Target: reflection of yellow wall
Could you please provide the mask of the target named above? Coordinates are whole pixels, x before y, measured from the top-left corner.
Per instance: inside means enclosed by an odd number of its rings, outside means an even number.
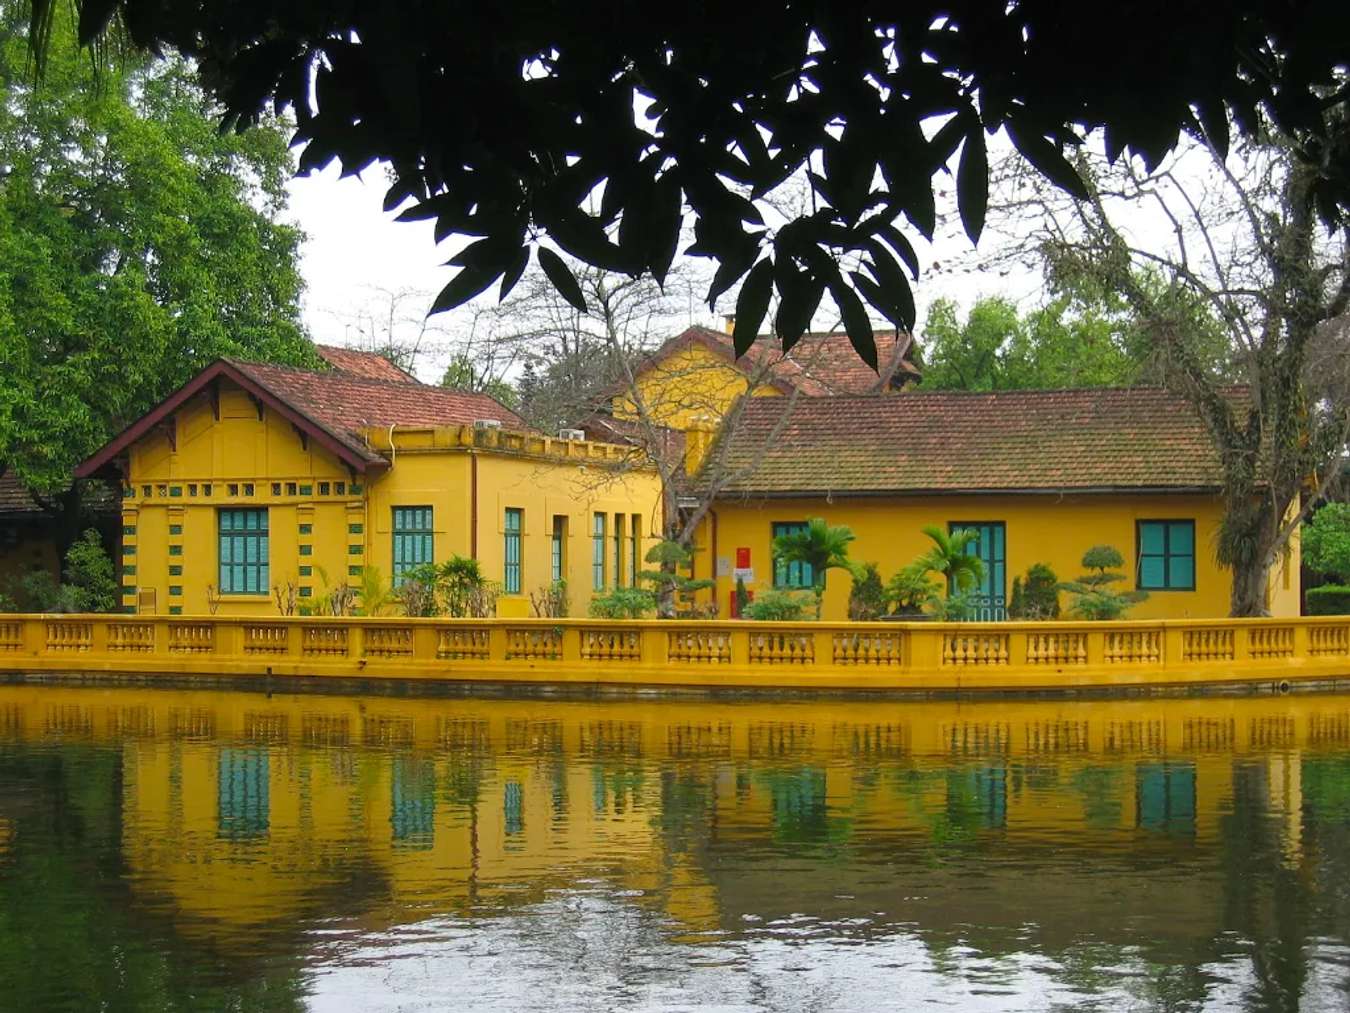
[[[723,416],[735,399],[746,393],[751,384],[745,372],[699,343],[689,343],[647,365],[634,379],[647,416],[652,422],[684,430],[701,419],[716,420]],[[638,414],[633,399],[626,393],[614,397],[613,410],[617,417],[632,418]],[[780,394],[779,389],[762,381],[753,388],[753,396]]]
[[[658,483],[653,473],[637,467],[620,449],[595,445],[573,448],[540,438],[491,433],[479,437],[461,428],[380,430],[366,434],[370,444],[389,455],[392,466],[366,480],[237,388],[221,384],[218,419],[207,394],[194,399],[179,411],[173,433],[152,432],[131,448],[123,514],[126,605],[135,605],[139,591],[144,611],[204,614],[209,610],[208,587],[219,585],[218,516],[222,506],[268,509],[270,585],[296,584],[301,606],[320,600],[326,588],[346,582],[359,586],[364,565],[376,566],[386,583],[392,575],[394,507],[432,506],[435,560],[475,553],[490,580],[504,579],[505,509],[524,510],[522,593],[502,600],[501,615],[528,615],[528,593],[551,582],[552,517],[567,517],[566,577],[571,585],[573,613],[584,614],[590,586],[591,518],[595,512],[640,516],[642,537],[657,528]],[[278,609],[270,589],[258,595],[227,595],[218,606],[223,614],[272,615]]]
[[[1301,861],[1302,794],[1298,771],[1302,749],[1350,746],[1350,699],[1329,697],[1239,698],[1075,702],[1038,701],[877,703],[818,700],[797,702],[657,701],[559,702],[274,696],[205,692],[0,686],[0,741],[123,743],[122,848],[134,888],[172,899],[185,933],[202,932],[222,946],[249,945],[260,927],[284,927],[332,906],[327,899],[340,892],[349,915],[380,926],[474,906],[531,903],[595,877],[641,893],[635,903],[656,905],[692,932],[716,929],[721,910],[714,871],[700,867],[696,851],[667,841],[662,825],[684,819],[735,849],[778,833],[772,777],[815,777],[839,840],[918,842],[940,840],[954,792],[982,777],[999,779],[1002,795],[998,813],[977,809],[965,832],[998,835],[998,848],[1081,848],[1085,862],[1112,862],[1116,852],[1170,847],[1165,834],[1138,819],[1137,793],[1147,770],[1167,765],[1193,771],[1193,811],[1175,829],[1200,847],[1215,847],[1232,803],[1234,764],[1265,766],[1269,811],[1282,815],[1286,860]],[[266,829],[253,837],[222,833],[219,786],[221,755],[231,750],[267,756]],[[406,786],[425,776],[434,802],[429,833],[396,838],[393,798],[396,777]],[[662,771],[704,784],[708,811],[666,809]],[[1098,770],[1112,774],[1108,789],[1090,795],[1075,784]],[[463,788],[474,763],[481,772],[476,801]]]
[[[920,527],[934,524],[945,530],[950,522],[1003,522],[1006,526],[1007,575],[1005,593],[1011,595],[1011,581],[1036,563],[1047,563],[1061,580],[1073,580],[1082,572],[1081,557],[1094,544],[1111,544],[1123,554],[1131,577],[1136,549],[1136,521],[1173,518],[1195,521],[1196,583],[1195,591],[1156,591],[1129,611],[1129,618],[1208,618],[1228,615],[1230,578],[1213,557],[1222,507],[1216,498],[1200,496],[963,496],[861,499],[797,499],[721,502],[716,509],[716,556],[734,566],[737,548],[748,548],[755,579],[746,586],[761,593],[772,588],[771,525],[822,517],[833,525],[848,525],[858,538],[848,548],[851,560],[878,563],[884,581],[932,545]],[[827,578],[824,618],[845,620],[851,580],[845,571],[835,570]],[[1297,550],[1291,556],[1292,589],[1271,594],[1273,615],[1298,616]],[[711,567],[710,524],[701,529],[700,577]],[[716,598],[725,615],[733,585],[729,576],[720,579]],[[1281,577],[1277,569],[1273,583],[1278,590]],[[1132,589],[1133,579],[1116,587]]]

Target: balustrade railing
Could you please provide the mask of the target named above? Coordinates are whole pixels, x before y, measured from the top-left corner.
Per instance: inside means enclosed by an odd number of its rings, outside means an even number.
[[[0,617],[0,670],[77,670],[315,674],[459,678],[548,680],[729,684],[877,686],[1037,686],[1208,681],[1309,676],[1350,678],[1350,618],[1123,622],[875,623],[761,623],[728,621],[464,620],[345,617],[21,616]]]

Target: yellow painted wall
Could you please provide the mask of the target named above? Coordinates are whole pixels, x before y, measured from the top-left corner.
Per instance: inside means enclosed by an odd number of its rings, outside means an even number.
[[[705,347],[695,343],[679,349],[649,365],[636,376],[636,385],[649,418],[658,423],[678,429],[686,429],[701,419],[721,419],[735,399],[747,392],[750,384],[745,373]],[[613,409],[615,416],[633,418],[637,414],[633,399],[625,393],[614,398]],[[761,382],[751,391],[754,396],[778,395],[780,390]]]
[[[719,503],[716,509],[716,552],[711,551],[712,524],[703,524],[697,575],[706,577],[719,559],[724,573],[736,565],[736,548],[748,548],[755,579],[746,588],[761,592],[772,588],[773,572],[770,548],[772,524],[822,517],[832,525],[848,525],[858,537],[849,549],[851,560],[878,563],[884,581],[932,545],[921,529],[925,524],[946,528],[950,522],[1005,522],[1007,543],[1007,588],[1034,563],[1048,563],[1062,582],[1082,574],[1082,553],[1095,544],[1112,544],[1129,562],[1136,554],[1136,520],[1193,519],[1196,525],[1196,589],[1192,591],[1152,591],[1149,599],[1130,610],[1129,618],[1211,618],[1229,615],[1229,576],[1213,559],[1221,508],[1217,498],[1202,496],[1000,496],[988,495],[919,498],[752,500]],[[835,570],[827,578],[824,618],[838,620],[847,618],[847,600],[852,581],[846,572]],[[1291,557],[1290,588],[1283,590],[1281,570],[1275,573],[1272,612],[1279,616],[1298,615],[1298,559]],[[729,575],[718,580],[717,601],[725,617],[734,583]]]
[[[362,567],[373,565],[387,584],[392,575],[394,507],[432,506],[435,560],[476,552],[488,578],[503,580],[505,508],[524,510],[522,594],[502,598],[499,615],[530,615],[528,593],[550,583],[552,517],[568,517],[567,573],[573,614],[584,616],[591,592],[591,518],[596,511],[607,514],[607,531],[612,535],[613,514],[623,514],[626,533],[634,515],[641,517],[639,554],[645,553],[650,532],[659,529],[659,482],[654,474],[625,459],[617,448],[562,446],[536,437],[528,448],[517,436],[491,434],[485,439],[502,445],[481,449],[465,444],[465,432],[458,427],[371,432],[367,438],[390,456],[392,467],[366,480],[269,411],[262,411],[241,391],[224,383],[220,392],[218,421],[205,394],[179,411],[174,442],[164,431],[148,435],[131,449],[127,484],[130,494],[123,501],[125,603],[146,612],[206,614],[214,607],[208,588],[219,586],[219,510],[230,506],[268,509],[270,586],[296,585],[300,607],[319,602],[327,589],[343,582],[360,585]],[[216,607],[224,615],[274,615],[279,607],[271,594],[223,596]],[[609,585],[613,584],[612,539],[606,546]],[[477,540],[473,534],[475,473],[477,494]],[[624,539],[625,583],[632,543]],[[561,449],[577,456],[550,460]]]

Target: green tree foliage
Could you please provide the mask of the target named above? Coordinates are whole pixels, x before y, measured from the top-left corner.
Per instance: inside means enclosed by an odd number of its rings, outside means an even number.
[[[1089,572],[1072,582],[1066,582],[1061,588],[1071,596],[1070,613],[1091,620],[1113,620],[1122,618],[1131,606],[1147,599],[1147,591],[1122,592],[1110,586],[1127,580],[1120,570],[1124,565],[1124,559],[1118,550],[1108,545],[1097,545],[1086,551],[1080,564]]]
[[[445,615],[455,618],[485,618],[495,615],[500,586],[485,576],[478,561],[467,557],[453,555],[442,564],[424,563],[402,574],[393,593],[407,615],[418,617]]]
[[[447,366],[440,383],[441,387],[484,393],[513,410],[520,405],[520,396],[511,384],[502,379],[481,375],[471,358],[465,355],[460,355],[453,359]]]
[[[199,0],[191,5],[82,0],[84,42],[118,22],[138,46],[173,45],[208,67],[231,124],[255,122],[266,108],[294,108],[304,169],[339,160],[349,173],[383,159],[393,167],[387,207],[414,201],[403,217],[436,220],[437,234],[481,237],[451,261],[460,269],[433,305],[445,310],[493,287],[509,292],[533,255],[560,292],[581,307],[576,279],[541,237],[588,263],[663,281],[678,248],[687,207],[695,220],[692,252],[719,265],[706,297],[712,302],[742,278],[734,337],[742,349],[757,335],[776,291],[774,329],[789,344],[802,334],[828,291],[861,357],[877,359],[867,308],[908,328],[915,308],[904,266],[918,272],[913,247],[898,223],[931,238],[936,224],[933,176],[953,169],[962,225],[973,240],[981,235],[989,202],[987,136],[1001,129],[1042,176],[1081,198],[1085,186],[1062,152],[1086,131],[1103,129],[1114,161],[1124,153],[1152,167],[1187,133],[1207,132],[1224,152],[1232,132],[1249,138],[1273,123],[1294,138],[1317,175],[1317,206],[1327,221],[1339,221],[1350,204],[1339,133],[1319,115],[1340,86],[1350,19],[1342,4],[1261,0],[1221,6],[1145,4],[1116,13],[1105,25],[1095,7],[1036,3],[785,4],[771,0],[699,6],[647,5],[636,11],[605,2],[428,5],[409,1],[335,6],[260,0]],[[813,193],[807,208],[777,229],[766,215],[776,186],[808,169]],[[39,27],[62,4],[31,0]]]
[[[1056,619],[1060,617],[1059,582],[1053,570],[1046,564],[1037,563],[1029,567],[1025,577],[1019,576],[1014,578],[1008,612],[1009,618],[1025,620],[1045,620]]]
[[[211,122],[220,110],[205,99],[188,63],[180,59],[133,59],[96,77],[88,57],[76,51],[70,6],[55,11],[52,48],[40,87],[31,80],[26,20],[19,4],[0,5],[0,74],[6,100],[0,104],[0,391],[0,463],[43,496],[66,489],[74,465],[213,358],[224,355],[291,362],[309,362],[312,351],[299,326],[298,230],[281,222],[291,162],[282,125],[270,118],[245,135],[220,134]]]
[[[852,569],[848,556],[848,546],[856,537],[849,527],[842,525],[836,526],[828,525],[823,518],[811,518],[804,529],[778,536],[772,542],[772,555],[774,560],[789,563],[802,563],[810,565],[814,576],[815,611],[817,620],[821,617],[827,573],[832,569]]]
[[[958,529],[949,533],[936,525],[928,525],[921,529],[934,544],[916,559],[913,566],[923,573],[936,573],[945,578],[950,591],[963,594],[973,591],[983,579],[985,572],[983,560],[972,552],[979,539],[979,533],[971,529]]]
[[[1350,503],[1332,502],[1320,507],[1303,529],[1302,538],[1302,559],[1309,569],[1331,577],[1343,584],[1350,584]]]
[[[89,529],[66,551],[64,572],[66,583],[72,590],[75,609],[81,612],[111,612],[117,610],[119,593],[115,567],[104,547],[97,529]]]
[[[1350,586],[1346,586],[1331,584],[1309,589],[1305,596],[1308,615],[1350,615]]]

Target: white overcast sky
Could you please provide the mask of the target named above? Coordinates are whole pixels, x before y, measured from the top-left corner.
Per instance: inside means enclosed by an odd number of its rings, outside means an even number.
[[[380,303],[379,291],[415,290],[426,294],[427,302],[445,284],[455,269],[443,265],[455,248],[449,243],[436,247],[430,222],[399,223],[381,208],[387,183],[383,170],[374,166],[360,178],[340,179],[336,164],[322,172],[292,180],[290,215],[308,236],[303,248],[302,269],[306,284],[303,306],[305,322],[316,342],[358,346],[361,340],[352,322],[362,307]],[[949,296],[966,306],[982,295],[1004,294],[1028,305],[1039,299],[1039,277],[1031,273],[1005,277],[973,276],[931,269],[933,261],[949,264],[970,254],[970,243],[962,236],[932,250],[919,249],[925,270],[916,286],[920,338],[927,306],[938,296]],[[689,319],[682,322],[721,326],[721,313],[732,311],[733,298],[725,295],[715,315],[705,305],[692,307]],[[434,382],[444,365],[433,357],[418,364],[422,379]],[[828,326],[828,321],[816,320],[817,326]]]

